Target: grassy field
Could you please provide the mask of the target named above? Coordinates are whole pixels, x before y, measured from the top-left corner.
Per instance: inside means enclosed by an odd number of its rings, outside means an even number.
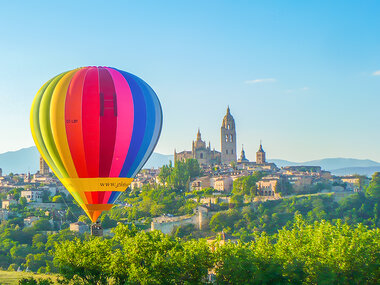
[[[56,280],[56,276],[52,275],[48,275],[31,273],[24,272],[6,271],[0,271],[0,285],[17,285],[19,280],[23,278],[34,277],[35,279],[44,278],[44,279],[49,278],[53,280],[54,281]]]

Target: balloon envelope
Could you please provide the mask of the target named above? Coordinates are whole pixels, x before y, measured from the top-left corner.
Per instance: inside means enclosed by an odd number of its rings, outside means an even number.
[[[94,223],[102,212],[110,209],[118,197],[130,184],[135,176],[149,158],[157,143],[162,128],[162,110],[159,100],[152,88],[140,78],[124,71],[108,67],[83,67],[57,75],[43,85],[36,95],[32,105],[31,114],[31,130],[36,146],[44,159],[55,174],[84,210]]]

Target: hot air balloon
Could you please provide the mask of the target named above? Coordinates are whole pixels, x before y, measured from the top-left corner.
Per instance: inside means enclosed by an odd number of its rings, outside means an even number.
[[[139,171],[144,165],[154,150],[160,135],[162,124],[162,110],[158,97],[149,85],[138,77],[124,71],[109,67],[83,67],[59,74],[44,84],[35,96],[31,110],[31,131],[36,145],[42,156],[54,173],[83,209],[94,223],[102,212],[111,209],[120,194],[125,191]]]

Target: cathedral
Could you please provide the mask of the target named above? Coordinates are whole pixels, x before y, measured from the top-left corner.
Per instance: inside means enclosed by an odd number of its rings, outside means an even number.
[[[186,159],[193,158],[198,160],[201,165],[226,164],[233,162],[237,162],[236,145],[236,137],[235,122],[232,116],[228,106],[227,112],[223,119],[221,129],[221,152],[211,149],[210,143],[206,147],[206,142],[202,140],[200,130],[198,130],[197,136],[196,140],[192,143],[192,151],[184,151],[177,153],[175,149],[174,154],[174,161],[185,161]]]

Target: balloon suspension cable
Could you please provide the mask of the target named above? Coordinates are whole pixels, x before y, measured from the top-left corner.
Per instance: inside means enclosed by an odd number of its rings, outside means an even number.
[[[62,197],[65,204],[68,210],[68,212],[71,212],[76,219],[77,220],[78,220],[78,216],[76,216],[74,212],[71,210],[70,209],[70,208],[67,203],[64,197],[62,196],[60,197]]]

